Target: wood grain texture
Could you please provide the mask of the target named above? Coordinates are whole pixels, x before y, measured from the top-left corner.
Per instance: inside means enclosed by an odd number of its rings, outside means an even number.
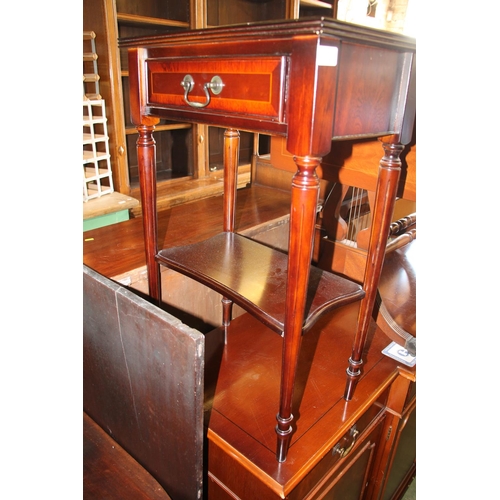
[[[173,498],[198,498],[202,490],[203,460],[204,340],[204,336],[130,291],[84,266],[83,341],[83,399],[84,411],[103,428],[107,429],[114,439],[152,475]]]
[[[282,335],[285,321],[285,310],[284,303],[287,279],[287,255],[240,235],[228,232],[223,232],[211,238],[195,244],[161,250],[158,255],[159,261],[178,271],[199,281],[233,300],[246,310],[251,311],[278,334]],[[310,265],[311,280],[306,303],[307,308],[304,323],[300,328],[306,330],[323,314],[328,311],[360,299],[364,295],[359,285],[331,273],[322,271]]]

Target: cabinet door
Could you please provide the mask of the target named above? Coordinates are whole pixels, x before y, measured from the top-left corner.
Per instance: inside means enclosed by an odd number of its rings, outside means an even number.
[[[395,447],[395,451],[382,498],[384,500],[390,500],[400,498],[402,492],[405,491],[409,483],[415,474],[416,454],[416,404],[404,415],[398,430]]]
[[[377,446],[383,426],[384,418],[381,418],[378,422],[362,441],[356,443],[351,452],[337,465],[330,470],[307,497],[307,500],[361,500],[364,496],[367,485],[369,480]]]
[[[405,376],[399,376],[392,385],[387,407],[387,412],[381,439],[368,489],[367,496],[368,500],[395,500],[401,498],[414,476],[416,467],[416,382]]]

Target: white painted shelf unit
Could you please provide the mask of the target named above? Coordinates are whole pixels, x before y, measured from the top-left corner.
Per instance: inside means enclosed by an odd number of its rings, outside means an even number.
[[[113,185],[108,141],[107,124],[105,109],[105,103],[103,99],[93,100],[83,98],[83,202],[114,192]]]

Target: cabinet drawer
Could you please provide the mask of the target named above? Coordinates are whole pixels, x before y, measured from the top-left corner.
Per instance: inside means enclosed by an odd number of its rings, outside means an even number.
[[[322,496],[317,496],[319,491],[323,491],[330,483],[330,478],[337,474],[339,470],[346,466],[350,462],[352,457],[357,456],[361,449],[362,451],[372,436],[373,432],[378,433],[381,428],[381,423],[385,417],[385,409],[389,392],[389,387],[372,404],[345,433],[330,450],[309,473],[288,498],[291,500],[298,500],[318,498],[322,498]]]
[[[283,122],[284,85],[286,64],[286,58],[281,56],[273,57],[249,57],[234,59],[187,58],[177,59],[147,59],[148,88],[147,97],[148,106],[170,109],[180,109],[188,111],[200,111],[213,114],[247,114],[278,122]],[[219,77],[222,85],[219,93],[204,87],[211,82],[214,77]],[[187,94],[182,83],[188,74],[193,84]],[[185,96],[191,104],[185,102]]]

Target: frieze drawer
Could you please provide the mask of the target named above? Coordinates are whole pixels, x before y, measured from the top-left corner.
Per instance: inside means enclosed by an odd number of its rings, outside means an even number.
[[[281,56],[272,57],[247,57],[235,59],[211,58],[195,59],[191,58],[181,59],[167,59],[147,60],[148,90],[147,105],[156,108],[189,110],[220,114],[243,113],[276,122],[284,122],[284,83],[286,64],[286,58]]]

